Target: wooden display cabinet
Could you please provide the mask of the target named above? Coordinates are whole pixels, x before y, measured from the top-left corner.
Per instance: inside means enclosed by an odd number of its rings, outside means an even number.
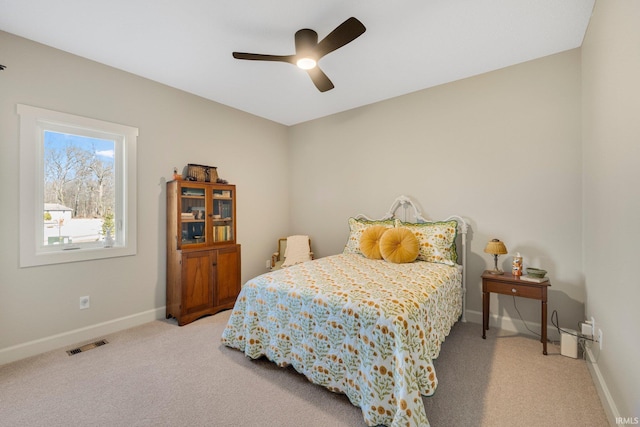
[[[167,182],[167,261],[166,318],[174,317],[180,326],[191,322],[203,316],[213,314],[222,310],[232,308],[240,291],[240,280],[241,254],[240,245],[236,243],[236,190],[234,185],[208,183],[177,180]]]

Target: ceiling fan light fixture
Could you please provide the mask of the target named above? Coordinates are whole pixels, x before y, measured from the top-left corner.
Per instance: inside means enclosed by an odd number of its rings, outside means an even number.
[[[318,42],[318,36],[316,31],[306,28],[297,30],[294,36],[295,54],[291,55],[277,55],[240,52],[233,52],[232,56],[237,59],[247,60],[270,61],[289,63],[305,70],[313,83],[320,92],[325,92],[335,87],[329,78],[316,63],[326,55],[348,44],[363,34],[366,30],[365,26],[355,17],[350,17],[329,33],[325,38]]]
[[[311,58],[307,57],[306,57],[298,60],[297,59],[296,65],[300,68],[304,70],[309,70],[314,68],[317,64],[315,60]]]

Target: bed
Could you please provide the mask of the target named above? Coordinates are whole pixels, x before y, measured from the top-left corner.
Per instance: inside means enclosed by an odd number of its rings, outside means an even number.
[[[306,262],[258,276],[244,284],[222,336],[224,345],[243,351],[250,358],[266,357],[279,366],[290,366],[313,382],[335,392],[344,393],[354,405],[360,407],[367,425],[410,426],[429,425],[421,397],[434,394],[438,382],[433,364],[439,353],[441,344],[456,321],[464,318],[465,260],[467,224],[461,217],[455,216],[436,222],[426,220],[409,197],[399,196],[383,219],[373,220],[362,215],[349,219],[350,235],[343,253]],[[369,258],[360,252],[359,244],[365,231],[372,226],[409,229],[420,238],[420,254],[415,261],[399,263]],[[413,212],[412,222],[407,221],[407,212]],[[455,240],[462,242],[459,252]]]

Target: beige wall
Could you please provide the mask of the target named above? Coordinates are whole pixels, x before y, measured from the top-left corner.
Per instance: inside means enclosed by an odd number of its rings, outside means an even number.
[[[585,293],[581,262],[580,50],[559,54],[298,125],[291,129],[291,182],[292,218],[297,232],[309,232],[318,244],[314,249],[321,256],[342,251],[348,232],[347,217],[362,213],[375,217],[381,217],[400,193],[410,196],[421,205],[423,213],[433,219],[442,219],[454,213],[469,218],[472,227],[471,252],[468,267],[468,299],[469,319],[480,322],[481,304],[481,272],[492,264],[492,258],[482,251],[488,240],[497,236],[506,243],[510,254],[501,258],[502,268],[510,269],[511,258],[517,251],[523,255],[525,265],[547,268],[552,281],[548,311],[557,310],[564,327],[574,327],[584,314]],[[537,301],[518,299],[518,309],[536,331],[540,322],[540,305]],[[492,303],[492,314],[518,319],[512,298],[499,296]],[[521,321],[513,325],[521,330]]]
[[[624,417],[640,417],[640,369],[637,358],[640,353],[639,315],[640,285],[637,277],[640,207],[638,188],[640,174],[640,2],[631,0],[598,1],[584,42],[582,65],[583,70],[584,206],[584,266],[587,288],[587,314],[595,317],[597,328],[603,330],[603,350],[594,349],[597,366],[609,389],[606,398],[616,403],[618,413],[613,415]]]
[[[277,236],[285,233],[288,227],[288,202],[286,169],[287,161],[286,127],[144,79],[0,31],[1,60],[8,68],[0,73],[0,176],[3,183],[0,198],[0,233],[2,240],[0,262],[0,363],[36,351],[89,339],[107,331],[164,316],[165,292],[165,181],[170,178],[174,166],[180,167],[190,162],[217,165],[221,177],[238,186],[238,238],[242,246],[242,281],[265,271],[265,261],[273,250]],[[19,159],[17,102],[138,127],[138,249],[137,256],[22,269],[18,268],[18,163]],[[79,296],[91,296],[91,309],[79,311]]]

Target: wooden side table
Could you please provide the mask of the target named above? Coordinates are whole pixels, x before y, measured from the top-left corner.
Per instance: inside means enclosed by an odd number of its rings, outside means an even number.
[[[547,356],[547,289],[551,285],[549,281],[539,283],[523,280],[518,276],[514,276],[508,273],[501,275],[495,275],[485,271],[482,275],[483,307],[483,332],[482,337],[486,340],[486,332],[489,328],[490,296],[491,292],[500,294],[517,296],[527,298],[541,300],[541,341],[543,345],[543,354]]]

